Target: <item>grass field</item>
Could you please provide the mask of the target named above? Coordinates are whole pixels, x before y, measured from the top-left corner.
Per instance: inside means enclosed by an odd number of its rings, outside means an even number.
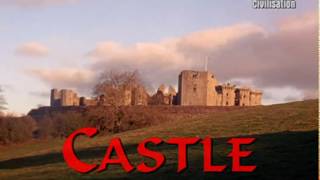
[[[188,169],[180,174],[176,173],[177,165],[177,150],[176,146],[164,144],[160,146],[151,148],[163,152],[166,156],[166,163],[159,171],[149,174],[143,174],[136,171],[127,174],[119,166],[110,166],[107,171],[99,173],[95,171],[84,175],[76,173],[67,167],[60,152],[63,144],[63,139],[43,140],[36,140],[26,143],[0,147],[0,179],[90,179],[129,179],[133,178],[142,179],[274,179],[317,179],[318,165],[318,101],[313,100],[268,106],[253,107],[231,111],[214,112],[196,117],[168,122],[155,126],[125,132],[109,136],[98,136],[91,139],[79,137],[75,145],[78,155],[83,161],[99,163],[102,159],[109,141],[113,137],[121,137],[126,149],[129,158],[132,164],[139,164],[143,159],[152,165],[153,161],[139,156],[136,152],[137,143],[145,138],[155,136],[165,139],[172,137],[191,137],[198,136],[202,138],[209,135],[215,140],[213,150],[215,163],[228,165],[227,171],[222,173],[202,173],[202,145],[190,146],[188,153]],[[255,137],[257,142],[245,147],[255,153],[241,163],[256,164],[258,168],[252,173],[230,173],[231,161],[226,155],[230,152],[231,146],[225,142],[231,137],[239,137],[242,136]]]

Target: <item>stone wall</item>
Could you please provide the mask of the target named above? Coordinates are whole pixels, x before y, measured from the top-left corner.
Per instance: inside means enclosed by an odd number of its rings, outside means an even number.
[[[222,85],[216,86],[216,90],[220,97],[217,102],[217,105],[222,106],[234,106],[235,104],[235,86],[230,84],[226,84]]]
[[[168,88],[164,85],[162,83],[158,89],[156,93],[157,94],[155,94],[149,98],[148,103],[150,105],[176,105],[176,96],[177,94],[175,89],[171,86]]]
[[[207,72],[191,71],[187,70],[189,71],[182,71],[179,76],[179,82],[178,103],[180,105],[203,105],[205,106],[210,105],[214,105],[216,104],[215,100],[216,94],[214,94],[214,88],[217,83],[217,81],[211,73]]]
[[[236,105],[241,106],[249,106],[251,105],[250,100],[250,94],[251,90],[248,88],[237,88],[236,91]]]
[[[84,97],[81,97],[80,100],[80,106],[97,106],[98,105],[98,101],[95,99],[88,99]]]
[[[228,83],[226,84],[218,85],[218,82],[214,76],[214,75],[206,71],[197,71],[185,70],[180,73],[179,78],[179,89],[177,97],[178,101],[178,105],[187,106],[197,105],[200,106],[250,106],[261,105],[262,92],[253,90],[249,88],[236,88],[236,86]]]
[[[143,87],[139,86],[137,87],[132,90],[131,105],[148,105],[148,100],[149,96],[145,89]]]
[[[65,89],[60,90],[60,91],[56,89],[52,89],[51,92],[50,105],[53,107],[70,106],[79,106],[80,104],[80,100],[76,93],[74,91]]]
[[[260,91],[251,91],[250,94],[250,105],[252,106],[261,105],[262,92]]]
[[[261,105],[262,93],[261,91],[253,90],[249,88],[236,88],[236,86],[228,83],[226,84],[219,85],[217,79],[212,73],[205,71],[200,71],[184,70],[179,74],[178,89],[178,94],[171,85],[168,89],[165,85],[161,85],[158,89],[157,93],[150,97],[143,86],[137,86],[125,88],[121,91],[121,95],[116,100],[118,104],[122,106],[139,105],[171,105],[194,106],[252,106]],[[51,91],[50,103],[51,107],[72,106],[97,106],[101,105],[106,106],[111,105],[103,95],[92,99],[87,99],[84,97],[79,98],[75,91],[64,89],[61,90],[53,89]]]

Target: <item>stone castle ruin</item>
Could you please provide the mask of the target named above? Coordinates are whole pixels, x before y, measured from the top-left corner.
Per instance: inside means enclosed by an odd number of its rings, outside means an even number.
[[[135,105],[170,105],[193,106],[252,106],[261,105],[262,92],[245,87],[237,87],[228,83],[226,84],[219,84],[215,76],[207,71],[200,71],[184,70],[179,74],[178,93],[171,85],[168,89],[162,84],[154,95],[150,96],[143,87],[137,87],[123,90],[121,98],[119,99],[120,105],[126,106]],[[95,98],[89,99],[85,97],[78,97],[77,93],[71,90],[63,89],[61,90],[53,89],[51,90],[50,105],[52,107],[79,106],[107,106],[110,104],[103,94]]]
[[[51,92],[50,102],[50,106],[54,107],[65,106],[79,106],[80,104],[80,100],[78,97],[77,93],[73,92],[75,91],[64,89],[60,90],[60,91],[56,89],[52,89]]]
[[[177,97],[177,93],[175,89],[171,86],[169,86],[168,91],[166,87],[166,86],[162,84],[160,86],[155,94],[149,98],[148,104],[151,105],[176,105],[177,103],[176,101]]]
[[[51,91],[50,104],[51,107],[55,107],[76,106],[106,106],[111,105],[107,100],[104,95],[100,95],[100,96],[94,98],[78,97],[77,93],[72,90],[62,89],[63,90],[52,89]],[[131,105],[148,105],[148,101],[149,97],[148,93],[146,92],[144,88],[139,86],[139,87],[132,88],[123,90],[121,97],[122,98],[118,100],[120,105],[128,106]]]
[[[201,106],[250,106],[261,105],[262,92],[257,90],[253,90],[249,88],[236,88],[236,86],[228,83],[226,84],[219,85],[217,80],[215,76],[209,72],[205,71],[197,71],[185,70],[180,73],[179,78],[179,87],[177,99],[178,99],[178,105],[186,106],[190,105]]]

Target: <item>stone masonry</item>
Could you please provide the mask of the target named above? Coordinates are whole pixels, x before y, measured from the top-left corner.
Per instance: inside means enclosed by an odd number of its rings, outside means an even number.
[[[178,105],[187,106],[193,105],[202,106],[250,106],[261,105],[262,92],[257,90],[253,90],[249,88],[236,88],[236,86],[228,83],[226,84],[218,85],[218,82],[214,75],[209,72],[205,71],[199,71],[185,70],[180,73],[179,78],[179,82],[178,101]]]
[[[122,97],[119,100],[123,106],[136,105],[170,105],[193,106],[252,106],[261,105],[262,92],[258,90],[254,90],[247,87],[237,87],[231,84],[219,84],[215,76],[211,73],[207,71],[199,71],[185,70],[180,73],[178,81],[178,94],[172,86],[168,88],[164,85],[160,86],[154,95],[150,96],[142,86],[124,89]],[[63,89],[62,90],[52,89],[51,92],[51,107],[74,106],[96,106],[103,105],[108,106],[109,104],[103,94],[93,99],[88,99],[84,97],[78,97],[77,93],[71,90]]]
[[[52,107],[69,106],[79,106],[80,100],[75,92],[71,90],[64,89],[60,90],[60,91],[56,89],[52,89],[51,92],[50,103]]]

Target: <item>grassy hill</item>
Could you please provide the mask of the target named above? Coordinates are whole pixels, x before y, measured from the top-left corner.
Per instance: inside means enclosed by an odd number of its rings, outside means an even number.
[[[136,171],[129,174],[123,172],[119,166],[110,166],[108,170],[101,173],[93,172],[84,175],[76,173],[67,167],[60,153],[64,139],[36,140],[26,143],[0,147],[0,179],[87,179],[91,178],[98,179],[128,179],[132,178],[147,179],[210,179],[214,178],[221,179],[317,179],[318,135],[318,100],[313,100],[268,106],[252,107],[227,111],[215,111],[211,113],[200,114],[191,118],[179,119],[150,127],[107,136],[98,136],[92,139],[81,137],[76,142],[77,155],[84,161],[99,163],[104,156],[109,140],[113,137],[121,137],[126,149],[131,163],[138,164],[144,159],[152,165],[153,161],[140,157],[136,152],[137,143],[145,138],[155,136],[165,139],[184,136],[189,137],[197,136],[201,137],[210,136],[215,140],[213,148],[214,154],[214,162],[218,164],[229,164],[227,171],[222,173],[202,173],[202,145],[189,146],[189,169],[177,175],[177,147],[170,145],[163,145],[151,148],[163,152],[166,156],[166,164],[157,173],[147,174],[142,174]],[[238,137],[247,136],[257,138],[255,143],[245,147],[255,153],[242,163],[256,164],[258,169],[253,173],[230,173],[230,159],[226,156],[230,151],[231,146],[225,142],[231,137]]]

